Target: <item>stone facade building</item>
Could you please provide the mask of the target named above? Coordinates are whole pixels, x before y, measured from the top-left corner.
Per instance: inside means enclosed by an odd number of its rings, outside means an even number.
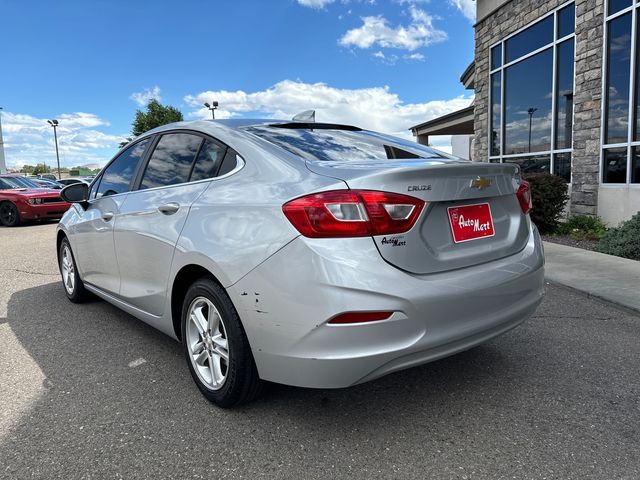
[[[472,84],[475,91],[473,160],[518,163],[525,172],[550,172],[565,178],[571,190],[570,213],[598,215],[608,224],[615,225],[640,211],[640,59],[640,0],[477,0],[477,22],[475,26],[475,53]],[[412,128],[419,141],[437,129],[439,120],[435,120]],[[468,134],[467,127],[457,132],[449,124],[448,133]]]

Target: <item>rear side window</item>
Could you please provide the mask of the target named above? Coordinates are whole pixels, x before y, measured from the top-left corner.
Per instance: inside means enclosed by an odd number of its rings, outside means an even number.
[[[96,198],[123,193],[129,191],[129,187],[137,166],[150,142],[150,139],[145,139],[130,147],[118,156],[104,171],[97,190]]]
[[[205,140],[199,153],[190,178],[191,181],[196,181],[215,177],[226,152],[227,148],[220,145],[210,140]]]
[[[229,147],[225,156],[221,166],[218,172],[217,176],[222,176],[227,174],[231,172],[237,166],[238,162],[237,153]]]
[[[306,160],[319,161],[368,161],[396,159],[431,158],[449,158],[437,151],[419,144],[398,138],[363,130],[329,128],[325,127],[317,128],[290,128],[286,126],[250,126],[246,130]]]
[[[178,184],[188,182],[191,168],[203,140],[200,136],[189,134],[177,133],[163,135],[157,145],[152,154],[141,181],[140,189],[145,189]]]

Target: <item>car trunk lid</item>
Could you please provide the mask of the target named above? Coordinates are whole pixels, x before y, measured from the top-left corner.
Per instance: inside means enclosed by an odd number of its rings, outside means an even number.
[[[523,249],[527,242],[529,229],[527,217],[523,214],[515,193],[519,184],[518,167],[511,164],[472,163],[460,159],[424,159],[348,162],[328,162],[307,160],[307,167],[315,173],[343,180],[352,189],[377,190],[414,196],[426,202],[420,217],[412,229],[403,234],[373,237],[379,252],[386,261],[399,268],[415,274],[434,273],[472,266],[512,255]],[[457,225],[458,233],[466,231],[471,238],[453,236]],[[491,228],[483,225],[490,214]]]

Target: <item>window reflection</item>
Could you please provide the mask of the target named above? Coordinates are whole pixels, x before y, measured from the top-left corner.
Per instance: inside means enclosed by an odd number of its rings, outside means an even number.
[[[605,143],[609,144],[626,142],[628,135],[629,89],[631,34],[631,13],[628,13],[609,22],[607,45],[607,69],[606,102],[606,126]]]
[[[558,11],[558,39],[562,38],[574,32],[575,28],[575,4],[572,4]]]
[[[505,71],[505,154],[514,154],[550,150],[551,144],[552,75],[553,49],[550,48],[509,67]]]
[[[500,155],[501,149],[500,121],[501,103],[501,71],[491,76],[491,147],[490,155]]]
[[[632,0],[608,0],[608,14],[610,15],[630,6],[632,4]]]
[[[199,136],[187,134],[167,134],[162,136],[152,154],[142,179],[140,189],[152,188],[161,186],[165,186],[188,182],[192,164],[203,139]]]
[[[603,182],[608,183],[626,183],[627,155],[627,147],[617,148],[605,149],[603,157],[604,161],[603,168]]]
[[[496,46],[491,49],[491,69],[493,70],[500,67],[502,64],[502,46],[501,44]]]
[[[574,40],[570,39],[558,45],[557,50],[557,74],[556,97],[556,137],[555,141],[557,149],[571,148],[572,144],[573,99],[574,57]]]
[[[128,148],[117,157],[104,171],[96,194],[96,198],[127,192],[138,163],[143,156],[146,149],[150,141],[148,138]]]
[[[537,156],[530,156],[504,159],[504,163],[512,163],[520,165],[522,173],[550,173],[550,155],[539,155]]]
[[[210,140],[206,140],[199,152],[190,180],[194,181],[216,177],[215,176],[224,155],[226,148],[222,147],[216,143]]]
[[[554,16],[551,15],[505,41],[505,60],[507,63],[534,51],[554,41]]]
[[[631,176],[631,183],[640,183],[640,147],[632,147],[632,155]]]
[[[565,153],[558,153],[554,155],[554,169],[553,173],[558,176],[562,177],[567,183],[571,183],[571,155],[570,151]]]
[[[286,150],[295,155],[307,160],[334,161],[354,161],[423,158],[443,158],[441,154],[427,147],[400,139],[365,131],[353,131],[321,128],[317,129],[291,128],[282,128],[270,126],[251,126],[246,130]]]

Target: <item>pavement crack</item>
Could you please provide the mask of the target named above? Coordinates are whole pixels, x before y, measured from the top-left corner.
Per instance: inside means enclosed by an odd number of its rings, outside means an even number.
[[[28,270],[18,269],[10,269],[8,270],[20,273],[24,273],[33,275],[52,276],[56,276],[59,274],[55,273],[49,273],[32,271]]]

